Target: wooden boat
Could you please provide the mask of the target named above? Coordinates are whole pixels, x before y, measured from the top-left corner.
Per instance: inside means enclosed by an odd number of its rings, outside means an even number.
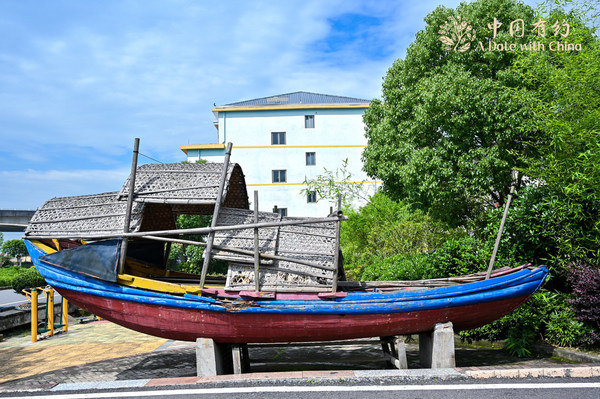
[[[258,212],[256,192],[254,212],[249,210],[243,173],[238,165],[229,165],[228,156],[224,164],[167,164],[132,167],[132,174],[120,192],[52,199],[38,209],[26,231],[26,244],[34,264],[50,285],[77,306],[113,322],[141,332],[170,339],[189,340],[205,337],[223,343],[251,343],[321,341],[418,333],[432,330],[436,323],[451,321],[456,331],[479,327],[507,314],[525,302],[543,284],[548,272],[545,267],[525,266],[495,270],[489,279],[482,273],[455,278],[400,282],[344,282],[339,252],[339,226],[344,217],[339,211],[325,218],[286,218],[275,213]],[[169,271],[165,265],[172,242],[206,246],[204,267],[200,275]],[[175,229],[175,215],[183,213],[211,213],[214,217],[210,227],[181,230]],[[217,281],[205,276],[211,257],[229,261],[228,277]],[[208,234],[205,242],[181,237],[185,234]]]

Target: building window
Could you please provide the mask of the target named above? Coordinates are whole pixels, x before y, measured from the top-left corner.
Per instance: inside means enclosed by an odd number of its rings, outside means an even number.
[[[306,165],[308,166],[312,166],[316,165],[316,157],[315,152],[306,152]]]
[[[271,144],[274,145],[285,145],[286,143],[286,133],[284,132],[272,132],[271,135]]]
[[[286,217],[287,215],[287,208],[280,208],[276,206],[275,205],[273,212],[278,214],[283,217]]]
[[[272,170],[272,182],[275,183],[285,183],[286,181],[286,170]]]
[[[307,203],[316,203],[317,201],[317,195],[315,191],[310,191],[308,192],[307,193]]]
[[[305,115],[305,128],[313,128],[315,127],[314,123],[315,123],[314,119],[314,115]]]

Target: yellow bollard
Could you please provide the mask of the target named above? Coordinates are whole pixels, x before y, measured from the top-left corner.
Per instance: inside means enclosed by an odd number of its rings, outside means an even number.
[[[33,288],[31,292],[31,337],[32,343],[37,342],[37,337],[38,315],[38,294],[37,289]]]
[[[36,288],[33,288],[30,292],[26,290],[22,290],[31,304],[31,342],[33,343],[37,342],[37,337],[38,333],[37,328],[38,320],[37,315],[38,317],[38,293]]]
[[[68,301],[67,299],[63,297],[62,300],[62,318],[63,332],[67,332],[68,330]]]

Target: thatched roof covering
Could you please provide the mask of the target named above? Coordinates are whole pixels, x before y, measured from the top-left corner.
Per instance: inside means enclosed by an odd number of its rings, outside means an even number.
[[[137,168],[135,182],[135,201],[140,202],[178,204],[214,205],[216,201],[223,164],[219,163],[210,163],[198,164],[194,163],[180,164],[147,164]],[[225,200],[224,206],[248,208],[248,201],[244,177],[239,164],[229,164],[224,194]],[[126,199],[129,192],[129,177],[119,193],[119,199]]]
[[[111,192],[102,194],[68,197],[59,197],[51,199],[36,211],[25,231],[25,235],[50,235],[58,237],[64,237],[77,236],[84,233],[88,233],[112,235],[123,231],[127,201],[117,201],[117,192]],[[131,228],[134,232],[139,228],[142,217],[143,204],[137,202],[132,209]]]
[[[211,214],[216,200],[221,171],[224,164],[216,163],[204,164],[170,164],[144,165],[137,168],[134,203],[130,225],[130,232],[170,229],[175,229],[175,215],[182,213]],[[95,237],[102,234],[107,237],[120,235],[124,230],[128,190],[128,180],[120,191],[93,195],[53,198],[40,207],[33,216],[25,232],[25,236],[37,236],[71,238]],[[244,176],[240,166],[236,164],[229,165],[224,193],[224,206],[235,208],[248,208],[248,199]]]

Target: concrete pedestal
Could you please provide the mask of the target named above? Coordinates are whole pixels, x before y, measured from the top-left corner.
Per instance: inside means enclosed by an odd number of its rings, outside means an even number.
[[[423,367],[435,369],[436,368],[455,368],[455,358],[454,335],[453,326],[451,322],[445,323],[438,323],[432,332],[424,333],[419,334],[419,342],[420,362]]]
[[[213,376],[227,374],[231,374],[233,371],[233,362],[231,345],[217,343],[211,339],[205,338],[198,338],[196,341],[197,375],[198,376]]]

